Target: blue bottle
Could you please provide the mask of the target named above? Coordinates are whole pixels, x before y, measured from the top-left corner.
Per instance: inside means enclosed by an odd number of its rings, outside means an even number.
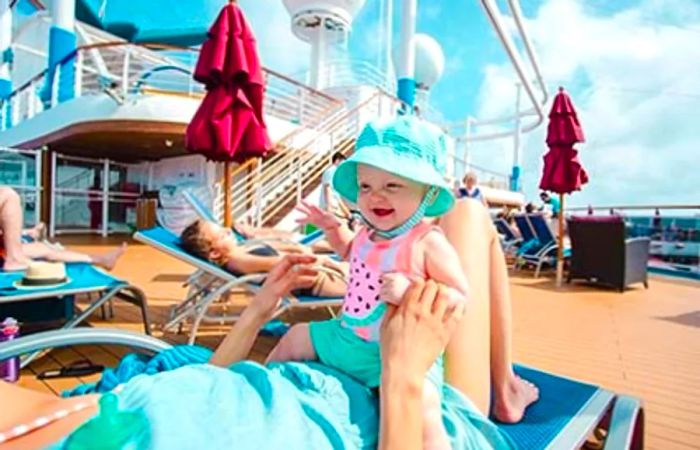
[[[0,362],[0,379],[9,382],[15,382],[19,379],[20,373],[20,357],[14,357]],[[0,325],[0,343],[12,340],[19,336],[19,326],[17,321],[12,318],[6,318]]]

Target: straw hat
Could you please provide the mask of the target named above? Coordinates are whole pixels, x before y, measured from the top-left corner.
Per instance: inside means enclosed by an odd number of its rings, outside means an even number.
[[[18,288],[46,288],[59,286],[67,283],[70,281],[66,274],[65,264],[60,262],[35,262],[30,263],[23,277],[15,282],[14,286]]]

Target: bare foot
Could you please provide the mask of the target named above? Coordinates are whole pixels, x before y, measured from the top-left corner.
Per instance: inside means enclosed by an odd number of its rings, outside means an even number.
[[[109,252],[99,255],[93,256],[92,259],[93,263],[99,266],[108,270],[112,270],[116,264],[116,263],[126,250],[127,246],[126,241],[117,248]]]
[[[6,256],[2,268],[4,272],[21,271],[27,269],[28,266],[32,259],[24,257],[20,259],[10,258]]]
[[[516,423],[521,420],[527,407],[539,399],[539,390],[535,385],[526,380],[514,375],[501,392],[496,392],[493,414],[498,421],[505,423]]]
[[[46,225],[42,222],[38,222],[35,226],[31,228],[26,230],[25,234],[31,238],[36,241],[41,241],[46,239]]]

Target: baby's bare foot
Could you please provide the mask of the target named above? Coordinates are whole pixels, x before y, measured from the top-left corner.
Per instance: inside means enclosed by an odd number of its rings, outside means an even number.
[[[498,421],[506,423],[516,423],[521,420],[527,407],[539,399],[539,389],[533,384],[515,375],[511,379],[499,393],[497,390],[494,406],[494,416]]]

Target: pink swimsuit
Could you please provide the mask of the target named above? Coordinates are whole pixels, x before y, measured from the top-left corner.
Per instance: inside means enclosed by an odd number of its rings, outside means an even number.
[[[375,242],[370,240],[370,233],[364,227],[353,240],[350,257],[350,273],[347,292],[344,299],[342,308],[341,325],[352,330],[356,335],[366,341],[375,342],[379,341],[379,331],[383,315],[386,310],[386,304],[379,299],[380,278],[382,274],[397,272],[422,278],[427,278],[424,261],[418,259],[413,250],[414,244],[432,230],[440,230],[432,225],[422,222],[407,233],[391,240]]]

